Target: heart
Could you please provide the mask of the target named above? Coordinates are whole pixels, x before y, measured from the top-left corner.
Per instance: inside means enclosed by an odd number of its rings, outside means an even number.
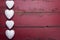
[[[9,9],[11,9],[14,5],[14,1],[6,1],[6,4]]]
[[[13,28],[14,24],[14,21],[10,20],[8,20],[6,21],[6,25],[9,29]]]
[[[5,10],[5,14],[8,19],[11,19],[12,18],[14,14],[14,10],[7,10],[9,9]]]
[[[13,30],[6,30],[5,32],[6,36],[8,39],[12,39],[14,37],[15,33],[15,31]]]

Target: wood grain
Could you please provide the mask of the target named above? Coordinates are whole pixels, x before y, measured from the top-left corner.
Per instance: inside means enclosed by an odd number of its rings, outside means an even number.
[[[13,9],[15,12],[15,14],[13,18],[11,19],[14,20],[15,24],[13,29],[14,29],[16,33],[14,38],[11,40],[60,40],[60,0],[14,0],[15,2],[15,7],[14,5]],[[7,30],[7,28],[5,24],[5,22],[7,19],[5,15],[4,16],[4,12],[7,8],[8,9],[5,4],[5,1],[7,0],[0,0],[0,40],[8,40],[5,35],[5,30]],[[38,26],[39,26],[39,27],[38,28]]]

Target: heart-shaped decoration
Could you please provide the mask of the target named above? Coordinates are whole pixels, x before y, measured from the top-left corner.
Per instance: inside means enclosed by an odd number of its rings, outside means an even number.
[[[9,1],[7,0],[6,3],[7,6],[10,10],[14,5],[14,1]]]
[[[8,20],[6,21],[6,25],[9,29],[13,28],[14,24],[14,21],[10,20]]]
[[[15,33],[15,31],[13,30],[6,30],[5,34],[7,35],[5,36],[9,39],[12,39],[14,37]]]
[[[7,10],[9,9],[5,10],[5,14],[8,19],[11,19],[13,17],[14,13],[14,11],[12,10]]]

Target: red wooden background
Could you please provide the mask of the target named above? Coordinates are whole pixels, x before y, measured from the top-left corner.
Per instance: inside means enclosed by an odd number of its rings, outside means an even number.
[[[14,0],[15,2],[15,6],[13,8],[15,12],[15,14],[13,18],[11,19],[14,20],[15,24],[13,29],[14,29],[16,34],[15,35],[13,39],[11,40],[60,40],[60,0]],[[7,20],[6,16],[4,14],[5,9],[7,9],[6,4],[5,6],[5,1],[7,0],[0,0],[0,40],[7,40],[6,36],[5,35],[5,30],[8,29],[5,25],[5,21]],[[25,12],[25,13],[24,14],[24,12]]]

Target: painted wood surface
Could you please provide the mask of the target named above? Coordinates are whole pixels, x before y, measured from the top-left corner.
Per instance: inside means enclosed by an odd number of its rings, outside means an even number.
[[[15,24],[13,29],[14,29],[16,33],[14,38],[11,40],[60,40],[60,0],[14,0],[15,2],[15,6],[13,8],[15,12],[15,14],[13,18],[11,19],[15,21]],[[6,36],[5,35],[5,31],[7,28],[5,24],[5,22],[7,19],[5,15],[4,16],[4,12],[7,8],[8,9],[5,4],[5,1],[7,0],[0,0],[0,40],[7,40]]]

